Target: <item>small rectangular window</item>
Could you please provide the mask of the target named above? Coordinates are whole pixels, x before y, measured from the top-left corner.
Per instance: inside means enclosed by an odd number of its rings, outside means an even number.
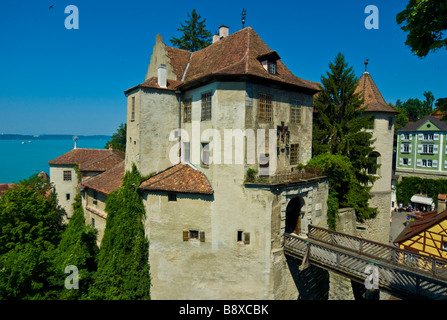
[[[205,242],[205,233],[204,231],[192,230],[183,230],[183,241],[196,240],[200,240],[200,242]]]
[[[237,231],[237,242],[239,243],[250,244],[250,234],[249,232],[239,231],[241,230]]]
[[[169,192],[168,195],[168,201],[177,201],[177,194],[174,192]]]
[[[201,164],[207,166],[210,164],[210,144],[208,143],[202,143]]]
[[[183,142],[182,154],[183,160],[183,161],[188,162],[190,162],[190,142]]]
[[[199,231],[195,230],[190,230],[189,233],[189,238],[190,240],[199,239]]]
[[[183,122],[186,123],[190,123],[192,120],[192,115],[191,111],[192,107],[192,99],[187,99],[189,100],[185,100],[184,104],[183,113]]]
[[[95,220],[92,216],[91,221],[91,226],[94,227],[95,227]]]
[[[276,72],[276,62],[272,62],[274,61],[268,63],[269,68],[269,72],[270,74],[274,74],[275,76]]]
[[[70,193],[67,193],[66,195],[66,199],[67,201],[70,200],[70,196],[71,198]]]
[[[238,231],[237,234],[237,240],[238,242],[242,242],[243,240],[243,231]]]
[[[134,95],[131,99],[131,121],[134,121],[135,119],[135,99]]]
[[[201,120],[203,121],[207,120],[211,120],[212,101],[212,97],[211,92],[203,94],[202,94],[201,113]]]
[[[71,181],[72,179],[72,172],[68,170],[66,171],[64,171],[63,174],[63,180],[66,181]]]

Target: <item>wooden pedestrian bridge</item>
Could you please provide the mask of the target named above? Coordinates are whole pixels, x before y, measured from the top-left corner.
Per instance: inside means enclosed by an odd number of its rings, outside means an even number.
[[[387,245],[342,233],[310,225],[307,236],[300,236],[293,234],[285,234],[284,252],[288,255],[302,260],[300,271],[310,264],[337,273],[354,281],[362,283],[368,282],[368,286],[375,281],[378,287],[394,296],[404,299],[423,299],[442,300],[447,299],[447,261],[419,254]]]

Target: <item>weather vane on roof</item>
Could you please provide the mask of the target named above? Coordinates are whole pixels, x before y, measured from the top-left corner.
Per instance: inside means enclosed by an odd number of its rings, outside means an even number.
[[[243,8],[241,16],[242,16],[242,20],[241,18],[242,24],[242,28],[244,28],[246,15],[246,10],[247,9]]]
[[[365,63],[364,61],[365,67],[365,72],[367,72],[367,66],[369,62],[369,59],[366,59]]]

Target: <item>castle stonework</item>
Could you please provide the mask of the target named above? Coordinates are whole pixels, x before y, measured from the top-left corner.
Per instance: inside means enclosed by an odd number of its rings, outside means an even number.
[[[252,28],[245,28],[218,41],[206,48],[193,53],[166,46],[161,37],[157,36],[145,81],[125,92],[128,99],[126,167],[129,171],[134,163],[143,175],[157,173],[141,184],[146,212],[145,228],[150,242],[150,259],[152,283],[151,292],[152,299],[297,299],[300,294],[295,278],[298,269],[291,268],[283,252],[283,237],[285,232],[293,232],[305,235],[309,224],[326,227],[328,183],[325,177],[307,176],[287,182],[280,177],[297,173],[296,165],[307,163],[311,158],[313,94],[318,93],[318,84],[295,77],[281,61],[279,55],[265,44]],[[255,179],[249,179],[247,173],[251,168],[257,171]]]

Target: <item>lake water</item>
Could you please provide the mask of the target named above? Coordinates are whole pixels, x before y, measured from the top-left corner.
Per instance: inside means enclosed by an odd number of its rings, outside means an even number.
[[[48,161],[58,157],[74,148],[74,141],[68,140],[30,140],[32,142],[19,140],[0,140],[0,183],[14,183],[27,178],[36,173],[44,171],[49,175],[49,168]],[[110,139],[79,139],[77,142],[77,148],[83,148],[104,149],[105,144]]]

